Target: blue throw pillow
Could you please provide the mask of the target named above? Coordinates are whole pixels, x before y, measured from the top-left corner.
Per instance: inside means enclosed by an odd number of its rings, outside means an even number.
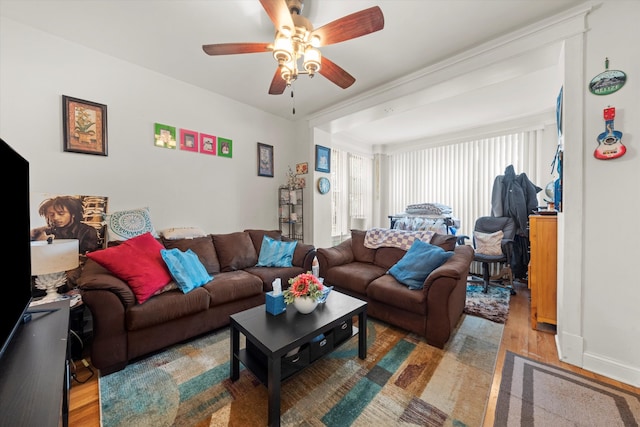
[[[189,248],[185,253],[176,248],[173,249],[163,249],[160,251],[163,259],[167,266],[171,275],[178,285],[184,294],[213,280],[212,276],[208,274],[205,268],[195,253]]]
[[[391,275],[399,282],[413,290],[422,289],[424,282],[431,272],[446,262],[453,254],[453,252],[448,252],[438,246],[432,245],[416,239],[413,244],[402,258],[386,272]]]
[[[288,242],[276,240],[265,235],[263,239],[258,260],[257,267],[292,267],[293,256],[297,243],[297,241]]]

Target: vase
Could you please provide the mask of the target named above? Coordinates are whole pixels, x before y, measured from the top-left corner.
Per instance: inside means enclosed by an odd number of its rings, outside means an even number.
[[[297,310],[299,312],[303,314],[308,314],[312,312],[316,308],[318,304],[317,300],[307,297],[299,297],[294,299],[294,306]]]

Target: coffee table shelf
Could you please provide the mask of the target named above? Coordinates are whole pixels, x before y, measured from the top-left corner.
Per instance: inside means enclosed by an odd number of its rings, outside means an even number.
[[[253,373],[262,384],[268,387],[268,369],[265,362],[254,356],[246,347],[239,350],[237,357],[248,370]],[[320,360],[326,355],[339,348],[349,341],[352,338],[357,335],[359,330],[357,326],[352,326],[352,335],[336,344],[334,343],[331,349],[322,355],[312,360],[297,369],[287,367],[292,366],[283,364],[281,370],[281,380],[284,381],[305,369],[307,367]]]

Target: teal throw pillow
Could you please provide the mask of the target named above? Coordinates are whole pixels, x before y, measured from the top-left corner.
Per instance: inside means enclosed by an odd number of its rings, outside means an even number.
[[[161,249],[161,255],[168,268],[171,275],[178,285],[184,294],[213,280],[213,276],[209,275],[205,268],[195,253],[189,248],[185,253],[176,248],[172,249]]]
[[[405,285],[412,290],[422,289],[424,282],[431,272],[446,262],[453,254],[453,252],[448,252],[438,246],[432,245],[417,239],[402,258],[388,270],[388,274],[392,275],[397,281]]]
[[[292,241],[288,242],[276,240],[265,235],[263,239],[258,260],[257,267],[292,267],[293,255],[298,241]]]

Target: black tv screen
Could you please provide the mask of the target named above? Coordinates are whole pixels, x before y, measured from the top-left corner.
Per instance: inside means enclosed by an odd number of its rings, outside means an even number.
[[[30,222],[30,203],[29,162],[0,138],[0,177],[2,200],[5,205],[0,210],[1,224],[4,224],[3,231],[3,241],[8,250],[4,250],[3,287],[3,294],[0,300],[0,345],[0,358],[4,354],[13,336],[17,331],[22,323],[22,318],[31,300]]]

